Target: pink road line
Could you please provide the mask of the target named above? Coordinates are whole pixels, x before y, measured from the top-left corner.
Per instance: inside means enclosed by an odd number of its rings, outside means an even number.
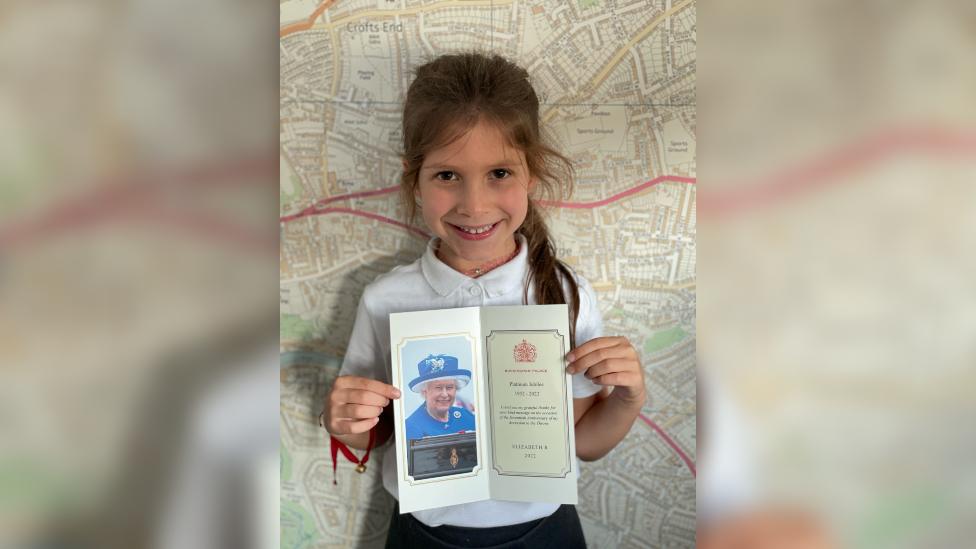
[[[689,457],[674,441],[666,432],[647,416],[640,412],[639,417],[653,429],[678,455],[689,469],[695,479],[697,477],[697,473],[695,465]]]
[[[38,215],[0,224],[0,249],[15,248],[34,241],[55,236],[69,230],[92,226],[138,208],[146,209],[143,204],[151,203],[157,195],[167,191],[199,188],[260,186],[268,184],[266,178],[278,171],[278,158],[257,151],[252,154],[231,158],[220,158],[187,167],[173,168],[162,167],[157,170],[113,176],[93,184],[83,194],[65,198],[47,208]],[[220,231],[208,230],[213,236],[228,237],[239,242],[252,241],[245,229],[238,230],[230,223],[218,222],[222,227]],[[166,219],[174,219],[169,214]]]
[[[250,251],[265,252],[278,249],[277,235],[263,233],[230,220],[216,217],[207,212],[195,212],[188,209],[167,209],[147,200],[142,196],[125,194],[112,197],[103,203],[81,202],[70,204],[51,212],[36,222],[19,226],[7,227],[0,235],[0,249],[17,247],[32,239],[51,237],[77,227],[92,227],[111,221],[129,221],[135,225],[155,222],[175,229],[186,230],[199,236],[207,236],[237,245]]]
[[[398,191],[400,188],[399,184],[393,186],[369,191],[365,191],[331,197],[320,200],[315,203],[316,206],[323,206],[333,202],[358,198],[362,198],[387,194]]]
[[[296,213],[280,217],[280,222],[284,223],[310,215],[314,215],[324,206],[334,202],[388,194],[399,190],[399,185],[369,191],[365,191],[329,197],[317,201],[313,204]]]
[[[694,184],[697,179],[688,177],[663,175],[597,202],[582,203],[551,201],[539,201],[541,205],[549,207],[580,208],[593,208],[603,206],[640,192],[650,187],[666,181]],[[339,195],[320,200],[298,212],[280,217],[280,222],[284,223],[310,215],[315,215],[321,211],[321,207],[334,202],[383,195],[398,191],[400,186],[392,186],[375,190]]]
[[[663,182],[675,182],[691,184],[696,184],[696,178],[682,176],[662,175],[631,188],[601,200],[592,202],[573,202],[551,201],[540,201],[539,203],[544,206],[580,209],[589,209],[604,206],[640,192],[651,187]]]
[[[721,185],[718,190],[702,194],[699,199],[698,213],[714,216],[726,215],[792,197],[799,193],[836,182],[843,175],[861,170],[883,159],[910,152],[971,159],[976,155],[976,134],[969,130],[959,130],[935,127],[921,128],[904,127],[887,130],[854,144],[848,144],[815,159],[754,180]]]
[[[307,213],[300,212],[289,216],[282,217],[279,222],[283,223],[305,216],[323,215],[331,213],[341,213],[353,215],[378,221],[399,227],[425,240],[430,238],[431,235],[420,229],[387,217],[372,213],[348,208],[336,207],[317,209],[313,212]]]
[[[278,235],[274,232],[246,226],[228,219],[213,216],[206,212],[196,212],[188,210],[159,208],[153,204],[144,209],[136,209],[124,212],[130,217],[136,217],[138,221],[149,222],[157,222],[199,236],[208,236],[224,242],[232,243],[251,252],[264,253],[278,250],[279,246]]]
[[[969,130],[957,130],[937,127],[919,128],[906,127],[888,130],[856,144],[849,144],[809,162],[763,177],[738,183],[720,185],[726,191],[711,191],[699,197],[697,206],[700,213],[716,215],[732,213],[779,199],[785,199],[801,191],[828,183],[842,174],[855,171],[886,157],[895,156],[901,152],[921,152],[970,158],[976,153],[976,134]],[[591,202],[541,201],[540,205],[578,209],[596,208],[615,202],[665,181],[697,184],[697,178],[663,175],[602,200]],[[321,206],[336,201],[386,194],[398,190],[397,185],[376,190],[330,197],[315,203]],[[313,205],[295,214],[280,218],[284,222],[310,214],[317,207]]]

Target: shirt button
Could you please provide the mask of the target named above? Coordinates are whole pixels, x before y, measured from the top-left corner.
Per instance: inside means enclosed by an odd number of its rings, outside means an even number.
[[[470,287],[469,291],[472,296],[476,296],[481,294],[481,288],[478,286],[474,286]]]

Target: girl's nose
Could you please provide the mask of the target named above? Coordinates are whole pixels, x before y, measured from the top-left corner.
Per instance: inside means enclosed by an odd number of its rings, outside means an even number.
[[[458,205],[458,209],[459,213],[465,214],[473,216],[481,213],[487,210],[489,201],[489,197],[487,192],[481,184],[470,184],[464,186]]]

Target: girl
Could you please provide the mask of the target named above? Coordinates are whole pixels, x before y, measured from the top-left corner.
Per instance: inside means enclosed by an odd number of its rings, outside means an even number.
[[[468,306],[565,303],[569,304],[572,349],[566,357],[573,382],[577,457],[589,461],[601,458],[627,434],[645,400],[643,375],[636,351],[624,337],[601,337],[602,323],[595,294],[588,282],[555,257],[555,248],[535,202],[541,197],[571,189],[569,160],[542,142],[539,124],[539,101],[525,70],[502,57],[470,53],[442,56],[418,68],[404,105],[402,196],[409,222],[419,213],[434,236],[420,259],[383,275],[364,290],[340,375],[332,387],[324,412],[326,426],[333,438],[360,450],[389,439],[393,429],[391,400],[401,396],[390,383],[389,313]],[[395,508],[386,547],[557,546],[565,548],[586,546],[575,507],[555,504],[485,501],[400,515]],[[383,463],[383,482],[390,494],[397,495],[395,448],[389,444]]]

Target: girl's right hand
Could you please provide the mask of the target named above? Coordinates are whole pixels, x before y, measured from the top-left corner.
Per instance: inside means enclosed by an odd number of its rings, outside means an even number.
[[[400,391],[393,386],[376,380],[357,376],[341,376],[336,379],[329,396],[325,411],[326,419],[325,426],[332,435],[357,434],[367,432],[379,422],[379,416],[391,400],[400,397]]]

